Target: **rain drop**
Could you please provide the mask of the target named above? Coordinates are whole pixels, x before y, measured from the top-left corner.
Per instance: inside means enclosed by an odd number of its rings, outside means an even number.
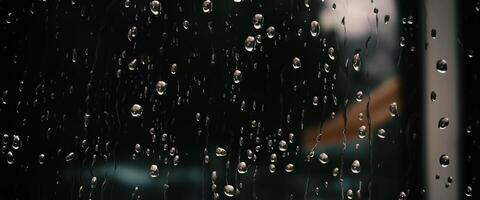
[[[444,73],[446,73],[447,69],[447,64],[446,60],[442,59],[441,59],[437,61],[436,65],[437,71],[443,74]]]
[[[130,112],[133,118],[134,117],[140,117],[142,115],[143,111],[143,110],[142,106],[138,104],[135,104],[131,107]]]
[[[444,130],[442,129],[446,129],[446,128],[449,124],[449,118],[447,117],[443,117],[439,120],[438,124],[438,128]]]
[[[360,167],[361,169],[360,162],[358,160],[354,160],[351,165],[351,171],[356,174],[360,173]]]

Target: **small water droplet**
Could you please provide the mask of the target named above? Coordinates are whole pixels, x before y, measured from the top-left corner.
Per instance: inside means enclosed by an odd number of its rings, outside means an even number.
[[[156,91],[159,95],[161,95],[165,94],[167,86],[167,83],[163,81],[158,81],[155,87]]]
[[[397,102],[394,102],[390,104],[389,108],[389,112],[391,117],[394,117],[398,115],[398,107],[396,103]]]
[[[235,70],[233,74],[233,79],[234,83],[238,84],[238,82],[239,84],[242,78],[242,74],[240,70]]]
[[[211,1],[209,0],[205,0],[202,5],[202,11],[205,13],[210,13],[212,11],[213,5]]]
[[[327,52],[330,59],[333,60],[335,59],[335,51],[333,47],[330,47]]]
[[[388,24],[388,23],[390,20],[390,15],[385,15],[384,19],[384,23],[387,24]]]
[[[275,28],[273,26],[269,26],[266,30],[267,36],[268,38],[272,38],[274,37],[276,32],[275,33]]]
[[[129,41],[132,41],[136,36],[138,32],[138,31],[137,27],[134,26],[129,29],[127,37]]]
[[[432,102],[436,101],[437,99],[437,95],[435,91],[432,91],[430,95],[430,98]]]
[[[382,128],[377,131],[377,135],[378,137],[383,139],[386,138],[386,133],[385,129]]]
[[[292,65],[294,69],[297,69],[301,67],[301,61],[298,57],[294,57],[292,61]]]
[[[248,36],[245,40],[244,45],[245,49],[250,52],[252,52],[254,48],[255,40],[256,39],[252,36]]]
[[[294,171],[295,170],[295,166],[292,164],[290,163],[285,166],[285,171],[289,173]]]
[[[75,153],[74,152],[70,152],[65,158],[65,161],[68,162],[72,161],[75,157]]]
[[[357,91],[356,96],[355,94],[355,99],[357,102],[361,102],[363,99],[363,92],[361,91]]]
[[[352,65],[355,71],[360,71],[361,61],[360,55],[360,51],[358,50],[356,50],[353,56],[352,63]]]

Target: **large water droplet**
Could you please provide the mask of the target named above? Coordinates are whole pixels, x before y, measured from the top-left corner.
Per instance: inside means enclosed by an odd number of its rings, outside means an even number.
[[[264,18],[262,14],[255,14],[252,21],[253,25],[255,29],[259,29],[262,28],[264,22]]]
[[[247,172],[247,167],[246,163],[242,161],[243,162],[238,163],[237,168],[238,173],[243,174]]]
[[[444,154],[442,156],[441,154],[439,161],[441,166],[443,167],[447,167],[450,163],[450,159],[448,155]]]
[[[235,193],[235,190],[233,186],[231,185],[225,185],[224,188],[224,194],[229,197],[233,197]]]
[[[447,117],[443,117],[439,120],[438,124],[438,128],[443,130],[444,129],[449,125],[449,118]]]
[[[321,153],[319,156],[319,161],[323,164],[327,164],[329,160],[328,157],[329,156],[325,153]]]
[[[143,110],[142,106],[138,104],[135,104],[131,107],[130,112],[133,117],[140,117],[142,115],[143,111]]]
[[[446,73],[447,71],[447,64],[446,60],[442,59],[441,59],[437,61],[436,66],[438,72],[442,73]]]
[[[354,160],[351,165],[351,171],[356,174],[360,173],[361,165],[360,167],[360,162],[358,160]]]
[[[150,166],[150,168],[149,173],[151,177],[156,178],[154,177],[158,177],[159,173],[159,170],[157,165],[153,164]]]
[[[227,151],[223,148],[219,147],[217,147],[215,152],[216,156],[221,157],[223,157],[227,155]]]
[[[310,33],[312,37],[317,37],[315,36],[319,35],[320,26],[319,25],[318,21],[312,21],[310,25]]]
[[[161,9],[161,5],[159,1],[155,0],[151,1],[149,5],[150,9],[150,10],[154,15],[158,15],[159,14]]]

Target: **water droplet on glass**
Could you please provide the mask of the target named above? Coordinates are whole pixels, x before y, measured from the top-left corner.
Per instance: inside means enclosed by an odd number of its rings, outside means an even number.
[[[378,137],[383,139],[386,138],[386,133],[385,129],[382,128],[377,131],[377,135]]]
[[[259,29],[262,28],[264,22],[264,18],[262,14],[255,14],[252,21],[253,23],[253,25],[255,29]]]
[[[387,24],[388,24],[388,23],[390,20],[390,15],[385,15],[384,19],[384,23]]]
[[[235,190],[233,186],[231,185],[225,185],[224,190],[224,194],[229,197],[233,197],[235,193]]]
[[[233,74],[233,79],[234,83],[238,84],[238,82],[239,84],[242,78],[242,74],[240,70],[235,70]]]
[[[97,187],[97,177],[93,176],[95,177],[92,177],[90,184],[91,188],[94,189]]]
[[[398,107],[396,103],[397,102],[394,102],[390,104],[389,108],[389,112],[391,117],[394,117],[398,115]]]
[[[315,106],[319,105],[318,104],[318,100],[319,100],[317,96],[314,96],[312,99],[312,104]]]
[[[363,92],[361,91],[357,91],[356,96],[355,94],[355,99],[357,102],[361,102],[363,98]]]
[[[167,85],[167,83],[163,81],[158,81],[155,87],[156,91],[159,95],[161,95],[165,94]]]
[[[447,167],[450,163],[450,159],[448,155],[444,154],[442,156],[441,154],[439,161],[441,166],[443,167]]]
[[[202,11],[205,13],[210,13],[212,11],[213,5],[211,1],[209,0],[205,0],[202,5]]]
[[[432,39],[436,39],[437,35],[437,33],[436,29],[432,29],[431,31],[431,35]]]
[[[273,26],[269,26],[266,30],[267,36],[269,38],[273,38],[275,35],[275,28]]]
[[[287,150],[288,146],[287,142],[285,140],[281,140],[279,143],[279,147],[278,145],[279,150],[283,152]]]
[[[186,30],[188,30],[190,25],[189,21],[187,20],[186,20],[182,22],[182,27]]]
[[[358,50],[356,50],[353,57],[352,61],[352,65],[355,71],[360,71],[361,61],[360,55],[360,51]]]
[[[446,60],[442,59],[441,59],[437,61],[436,66],[438,72],[442,73],[446,73],[447,69],[447,64]]]
[[[274,173],[276,170],[276,166],[274,164],[270,164],[269,167],[269,169],[270,173]]]
[[[143,111],[143,110],[142,106],[138,104],[135,104],[131,107],[130,112],[133,117],[140,117],[142,115]]]
[[[161,5],[159,1],[155,0],[154,0],[152,1],[151,1],[149,5],[150,9],[150,10],[154,15],[158,15],[161,9]]]
[[[407,198],[407,197],[406,193],[402,191],[403,192],[400,192],[398,200],[406,200]]]
[[[337,175],[338,177],[339,172],[339,168],[334,168],[332,172],[332,176],[336,177]]]
[[[65,161],[68,162],[72,161],[75,157],[75,156],[74,152],[70,152],[67,156],[66,154]]]
[[[16,150],[20,148],[21,146],[21,140],[19,136],[17,135],[13,135],[12,146],[12,148]]]
[[[351,171],[356,174],[360,173],[360,167],[361,169],[360,162],[358,160],[354,160],[351,165]]]
[[[216,156],[221,157],[223,157],[227,155],[227,151],[223,148],[219,147],[217,147],[215,152]]]
[[[449,124],[449,118],[447,117],[443,117],[439,120],[438,124],[438,128],[444,130],[442,129],[446,129],[446,128]]]
[[[348,199],[353,199],[353,196],[354,194],[352,189],[348,189],[346,193],[347,200]]]
[[[301,67],[301,61],[298,57],[294,57],[292,61],[292,65],[294,69],[297,69]]]
[[[471,186],[467,186],[465,190],[465,196],[470,197],[472,196],[473,190]]]
[[[175,75],[177,72],[177,64],[175,63],[174,62],[171,66],[170,73],[171,71],[171,74]]]
[[[335,51],[333,47],[330,47],[327,52],[330,59],[333,60],[335,59]]]
[[[138,32],[137,27],[134,26],[129,29],[127,37],[129,41],[131,41],[136,37],[137,33]]]
[[[128,69],[130,70],[134,70],[137,69],[137,59],[132,60],[128,65]]]
[[[310,32],[312,37],[317,37],[315,36],[319,35],[320,26],[319,25],[318,21],[312,21],[310,25]]]
[[[293,164],[290,163],[285,166],[285,171],[289,173],[294,171],[295,167]]]
[[[358,132],[358,137],[361,138],[365,138],[366,136],[366,127],[363,125],[359,127]]]
[[[252,36],[248,36],[245,40],[244,45],[246,50],[250,52],[252,52],[254,48],[255,40],[256,39]]]
[[[46,158],[44,154],[40,154],[38,157],[38,162],[41,166],[42,165],[45,163]]]
[[[401,36],[400,39],[400,46],[403,47],[406,45],[406,40],[404,36]]]
[[[12,152],[10,151],[8,151],[6,157],[7,164],[13,164],[15,159],[14,160],[14,156]]]
[[[319,156],[319,161],[323,164],[327,164],[329,160],[328,157],[329,156],[325,153],[321,153]]]
[[[433,90],[430,95],[430,98],[432,102],[436,101],[437,100],[437,96],[435,92]]]
[[[153,163],[150,167],[149,173],[152,178],[158,177],[159,174],[159,170],[157,165],[154,164]]]
[[[242,161],[243,162],[238,163],[237,168],[238,173],[243,174],[247,172],[247,167],[246,163]]]

